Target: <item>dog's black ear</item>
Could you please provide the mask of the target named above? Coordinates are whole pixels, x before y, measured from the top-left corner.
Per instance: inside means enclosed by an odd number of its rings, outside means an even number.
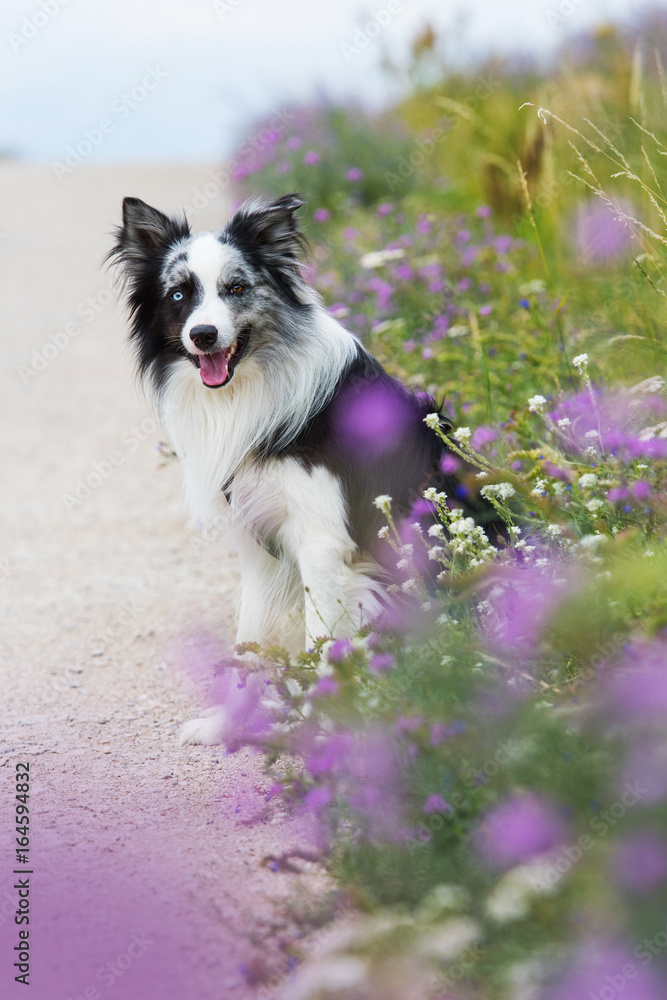
[[[290,296],[299,300],[298,288],[303,285],[299,268],[299,257],[308,250],[308,241],[300,229],[296,213],[306,203],[304,197],[294,192],[268,203],[252,200],[242,204],[223,232],[223,238],[238,245],[253,262],[266,268]]]
[[[138,267],[144,264],[149,260],[159,256],[170,246],[191,233],[186,220],[179,221],[171,218],[138,198],[126,197],[123,201],[123,224],[116,230],[114,243],[106,258],[114,264],[120,264],[127,276],[131,277]]]

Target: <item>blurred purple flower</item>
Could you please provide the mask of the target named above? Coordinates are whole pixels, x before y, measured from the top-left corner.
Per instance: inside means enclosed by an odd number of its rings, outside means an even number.
[[[480,218],[489,218],[492,214],[492,210],[490,206],[486,205],[483,205],[478,207],[476,211],[476,215]]]
[[[407,352],[411,352],[415,347],[415,341],[412,339],[408,339],[403,342],[403,350]]]
[[[358,182],[362,180],[364,176],[363,171],[357,167],[352,167],[347,171],[346,176],[346,180],[353,182]]]
[[[296,136],[292,136],[287,139],[286,145],[289,150],[295,150],[301,147],[302,143],[302,139]]]
[[[316,812],[320,810],[330,803],[333,797],[330,789],[324,786],[319,786],[309,790],[302,801],[302,809],[307,812]]]
[[[394,269],[393,274],[397,280],[408,281],[412,279],[414,275],[411,267],[407,264],[400,264]]]
[[[601,683],[603,694],[614,713],[623,718],[638,721],[663,723],[667,715],[667,642],[658,640],[651,643],[638,643],[627,648],[621,662],[613,667],[610,674],[605,670],[601,675]]]
[[[653,436],[652,426],[665,412],[665,403],[656,396],[639,395],[623,389],[604,393],[598,390],[581,392],[563,400],[549,416],[555,423],[566,418],[570,421],[567,432],[572,443],[582,450],[592,445],[600,446],[625,461],[641,458],[658,458],[667,457],[667,439]]]
[[[376,212],[379,217],[384,217],[390,214],[394,211],[394,206],[390,203],[381,203],[377,208]]]
[[[377,654],[371,657],[369,666],[372,670],[378,673],[383,673],[394,667],[396,662],[395,657],[389,653],[385,653],[383,654]]]
[[[527,793],[507,799],[486,815],[476,835],[477,848],[486,861],[497,867],[506,868],[552,850],[567,839],[567,828],[553,804],[544,798],[533,793]]]
[[[351,384],[339,397],[333,416],[335,430],[345,446],[358,455],[369,458],[382,455],[398,447],[410,428],[415,426],[421,417],[412,397],[400,387],[390,383],[377,381],[360,385]]]
[[[495,240],[495,248],[498,253],[506,253],[510,248],[512,240],[510,236],[506,235],[499,235]]]
[[[479,315],[486,316],[491,314],[494,308],[490,305],[482,305],[479,310]]]
[[[612,869],[618,882],[629,890],[637,892],[646,892],[656,889],[667,880],[667,840],[648,830],[638,830],[628,835],[616,844],[612,858]]]
[[[460,465],[460,460],[450,453],[446,453],[440,461],[440,470],[446,474],[452,474],[457,471]]]
[[[311,150],[306,152],[303,161],[305,165],[312,166],[318,165],[321,161],[321,155],[315,151]]]
[[[352,241],[356,240],[360,234],[360,231],[352,227],[345,227],[342,231],[342,235],[345,240]]]
[[[432,227],[432,223],[430,219],[425,215],[420,215],[417,221],[416,228],[417,233],[422,234],[427,234],[431,231]]]
[[[354,647],[349,639],[344,638],[334,641],[329,649],[327,654],[329,661],[336,663],[341,661],[354,651]]]
[[[422,811],[427,815],[430,815],[437,812],[445,814],[449,814],[453,812],[452,806],[439,794],[430,794],[424,803]]]
[[[625,1000],[664,1000],[665,986],[653,971],[638,963],[636,956],[624,942],[587,941],[580,956],[554,987],[543,994],[545,1000],[614,1000],[618,996]],[[632,970],[631,975],[627,975],[628,968]]]
[[[497,431],[493,428],[483,425],[476,428],[471,439],[471,445],[473,449],[478,451],[486,445],[496,440],[498,436]]]
[[[422,357],[426,360],[430,360],[433,356],[433,352],[431,348],[424,348],[422,351]]]
[[[310,753],[306,756],[306,767],[311,776],[319,776],[332,773],[340,770],[346,762],[353,748],[354,740],[353,734],[344,731],[311,741]]]
[[[582,204],[578,207],[575,224],[575,244],[581,260],[587,263],[607,262],[628,256],[637,244],[631,230],[607,204],[595,199]],[[619,210],[631,216],[636,216],[636,210],[633,205],[626,201],[618,200],[617,205]]]
[[[456,291],[460,293],[466,292],[472,287],[472,283],[471,279],[466,277],[458,281],[456,285]]]
[[[320,678],[314,689],[314,694],[318,696],[334,695],[338,693],[339,689],[339,683],[329,676]]]
[[[324,208],[319,208],[314,211],[314,221],[322,223],[329,221],[331,217],[329,211]]]
[[[645,807],[667,800],[667,741],[654,737],[639,739],[630,749],[618,780],[619,792],[631,790],[638,803]]]
[[[566,581],[563,574],[559,571],[557,583],[552,575],[544,575],[528,567],[510,566],[499,572],[496,585],[488,596],[493,609],[495,621],[487,636],[489,644],[508,654],[513,654],[514,658],[531,657],[537,652],[540,634],[561,599],[572,594],[572,580]]]

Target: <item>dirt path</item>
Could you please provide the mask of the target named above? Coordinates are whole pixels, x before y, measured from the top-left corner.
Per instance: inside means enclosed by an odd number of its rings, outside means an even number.
[[[0,206],[2,477],[0,503],[1,685],[0,774],[1,778],[0,993],[8,997],[29,995],[14,981],[14,946],[18,941],[11,800],[16,762],[31,763],[31,931],[33,1000],[168,998],[231,1000],[254,995],[247,969],[284,968],[282,900],[296,889],[295,878],[261,867],[262,856],[284,850],[299,834],[264,796],[268,786],[257,758],[246,749],[227,757],[221,749],[179,748],[178,725],[199,708],[190,683],[173,667],[182,635],[201,625],[230,629],[237,576],[220,540],[199,547],[183,516],[178,466],[159,467],[159,430],[135,389],[131,362],[124,346],[124,311],[110,304],[110,276],[98,268],[124,195],[133,193],[169,211],[192,201],[194,191],[208,180],[208,168],[82,168],[60,181],[46,168],[0,166]],[[211,202],[195,221],[195,228],[217,227],[227,214],[222,195]],[[86,494],[76,483],[91,476],[95,486]],[[245,826],[245,820],[264,811],[263,821]],[[302,876],[311,892],[312,876]]]

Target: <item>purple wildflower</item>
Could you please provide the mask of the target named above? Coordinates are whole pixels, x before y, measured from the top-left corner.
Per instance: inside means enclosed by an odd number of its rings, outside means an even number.
[[[329,221],[331,217],[329,211],[324,208],[319,208],[314,211],[314,221],[322,223]]]
[[[395,657],[389,653],[385,653],[383,654],[377,654],[371,657],[370,662],[370,668],[377,673],[383,673],[393,668],[396,662]]]
[[[436,813],[449,814],[453,812],[452,806],[439,794],[430,794],[424,804],[422,810],[424,814],[429,815]]]
[[[315,151],[311,150],[306,152],[303,161],[305,165],[312,166],[318,165],[321,161],[321,155]]]
[[[580,205],[577,211],[575,227],[575,243],[581,258],[585,263],[592,264],[611,261],[628,256],[636,245],[635,237],[622,219],[607,205],[596,199]],[[628,215],[636,215],[636,211],[632,205],[626,201],[620,201],[616,204],[618,210]]]
[[[616,879],[627,889],[637,892],[648,892],[655,889],[667,880],[667,840],[647,830],[638,830],[626,836],[616,845],[612,859],[612,868]]]
[[[588,1000],[592,998],[615,998],[622,995],[623,1000],[660,1000],[665,996],[664,985],[652,970],[637,964],[636,958],[625,943],[587,941],[584,945],[579,958],[552,989],[545,995],[545,1000]],[[623,974],[629,967],[633,970],[631,978]]]
[[[554,805],[544,798],[533,793],[527,793],[509,798],[487,814],[477,832],[477,845],[481,854],[489,863],[500,868],[505,868],[552,850],[566,839],[566,827]]]
[[[354,647],[349,639],[344,638],[334,641],[328,651],[327,655],[330,662],[336,663],[341,661],[354,651]]]
[[[362,180],[364,176],[363,171],[357,167],[352,167],[347,171],[346,176],[346,180],[353,182],[358,182]]]
[[[315,695],[318,696],[334,695],[338,693],[339,689],[339,683],[329,676],[320,678],[314,690]]]
[[[621,663],[613,669],[610,676],[604,671],[604,693],[614,713],[631,720],[661,723],[667,713],[667,643],[659,640],[653,643],[641,643],[628,647]]]
[[[390,203],[381,203],[376,210],[376,214],[380,217],[384,217],[390,214],[394,211],[394,206]]]
[[[379,456],[398,447],[418,418],[414,401],[401,389],[389,384],[382,384],[378,381],[361,387],[353,386],[342,395],[334,413],[334,426],[339,437],[346,447],[360,456],[368,457]]]

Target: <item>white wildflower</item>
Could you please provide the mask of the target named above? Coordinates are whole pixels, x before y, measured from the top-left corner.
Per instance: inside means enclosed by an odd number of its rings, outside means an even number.
[[[546,491],[547,485],[547,481],[542,479],[537,479],[534,487],[531,491],[531,495],[538,497],[542,495]]]
[[[407,559],[401,559],[396,563],[398,570],[406,570],[410,568],[410,561]]]
[[[417,582],[414,578],[410,578],[401,585],[401,589],[405,592],[411,592],[417,588]]]
[[[548,402],[543,395],[537,394],[528,399],[528,407],[531,412],[541,415],[544,415],[544,408]]]
[[[599,437],[599,433],[596,429],[591,429],[585,433],[584,437],[588,439],[598,438]]]
[[[657,392],[662,390],[665,385],[665,381],[663,377],[658,375],[654,375],[647,378],[630,388],[630,392],[633,393],[639,392],[644,394]]]
[[[453,435],[460,443],[465,444],[470,440],[472,433],[470,428],[462,426],[453,431]]]
[[[548,534],[555,538],[562,535],[562,528],[560,525],[553,523],[548,524],[546,529]]]
[[[546,287],[545,281],[542,279],[534,279],[519,286],[519,291],[521,295],[526,296],[531,294],[535,295],[545,291]]]
[[[591,512],[595,512],[604,506],[604,501],[599,499],[592,499],[586,504],[586,508]]]
[[[392,497],[388,495],[380,495],[373,501],[375,506],[384,513],[388,515],[390,511],[391,501],[392,503]]]
[[[503,482],[498,484],[490,484],[484,487],[480,490],[480,494],[486,499],[489,500],[494,496],[502,500],[510,499],[516,492],[514,487],[511,483]]]
[[[385,525],[378,530],[378,538],[383,539],[388,538],[389,534],[389,528]]]
[[[428,427],[434,430],[438,430],[440,426],[440,415],[437,413],[430,413],[424,417],[424,421]]]
[[[428,559],[436,561],[443,557],[445,553],[445,549],[441,546],[435,546],[428,551]]]
[[[423,497],[427,500],[435,502],[436,497],[436,491],[434,487],[428,487],[423,493]]]
[[[586,367],[588,363],[588,353],[582,353],[574,358],[572,363],[576,368],[581,369]]]
[[[428,528],[428,536],[435,538],[444,539],[444,531],[443,526],[439,524],[435,524]]]
[[[592,473],[588,473],[583,475],[579,477],[578,484],[580,489],[592,489],[597,483],[597,476]]]
[[[558,419],[557,424],[559,428],[563,429],[571,425],[571,420],[566,417]]]
[[[401,549],[401,553],[406,556],[412,556],[414,552],[413,544],[408,543],[403,545]]]
[[[553,493],[558,496],[562,495],[565,491],[565,485],[560,481],[556,481],[552,483]]]
[[[372,269],[380,267],[388,261],[401,258],[405,256],[405,250],[400,248],[388,249],[366,253],[360,259],[361,266],[366,269]]]

